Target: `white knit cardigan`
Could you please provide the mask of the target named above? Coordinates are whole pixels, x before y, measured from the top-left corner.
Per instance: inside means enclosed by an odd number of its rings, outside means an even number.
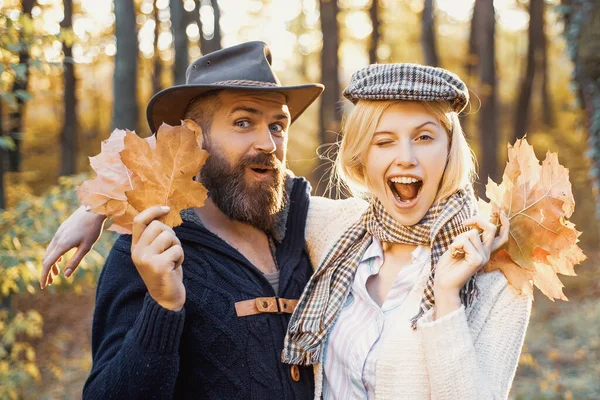
[[[507,398],[516,369],[530,315],[532,300],[530,296],[519,295],[508,283],[500,271],[478,275],[477,282],[481,294],[467,310],[463,307],[437,320],[433,320],[433,309],[422,318],[416,331],[412,330],[408,320],[417,313],[430,268],[424,268],[423,274],[403,304],[403,316],[408,323],[399,326],[382,344],[377,362],[375,392],[376,399],[445,399],[452,400],[481,399],[486,400]],[[320,197],[311,197],[306,228],[307,246],[313,267],[318,267],[336,241],[349,226],[358,220],[368,204],[360,199],[332,200]],[[315,368],[315,399],[320,399],[323,385],[323,369],[318,364]]]

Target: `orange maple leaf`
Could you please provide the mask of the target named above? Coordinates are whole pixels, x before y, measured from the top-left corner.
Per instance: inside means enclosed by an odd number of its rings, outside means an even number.
[[[156,145],[154,149],[146,142],[133,133],[128,132],[124,140],[125,148],[120,154],[122,160],[126,167],[133,171],[141,180],[139,185],[125,192],[128,202],[135,210],[140,211],[155,205],[167,206],[171,208],[169,213],[159,219],[167,225],[173,227],[181,224],[180,211],[187,208],[203,206],[207,196],[207,190],[202,184],[193,180],[204,164],[209,154],[198,145],[201,135],[200,128],[192,121],[185,121],[181,126],[174,127],[164,124],[160,127],[157,134]]]
[[[144,139],[139,138],[133,131],[114,130],[109,139],[103,141],[100,154],[90,158],[90,164],[97,174],[95,179],[85,181],[77,190],[81,202],[94,212],[112,218],[113,224],[107,229],[122,233],[130,233],[134,217],[141,211],[153,205],[171,205],[171,212],[162,221],[172,226],[177,226],[183,221],[172,216],[176,213],[179,217],[179,212],[185,208],[202,206],[206,197],[206,191],[200,183],[192,181],[192,177],[196,175],[209,155],[202,149],[202,135],[200,127],[191,120],[185,120],[181,126],[172,127],[165,124],[159,130],[160,137],[158,141],[154,135]],[[176,165],[174,158],[163,157],[171,151],[178,151],[181,156],[194,160],[189,163],[187,175],[189,183],[179,174],[173,176],[173,190],[166,194],[167,202],[151,203],[158,198],[165,200],[165,189],[147,182],[147,170],[164,168],[164,174],[177,168],[181,170],[180,165]],[[179,183],[183,182],[192,189],[194,201],[188,206],[176,196],[181,196]],[[130,157],[138,157],[138,153],[143,153],[145,157],[141,162],[131,162]],[[145,198],[139,199],[140,191],[148,192],[149,188],[158,192],[151,195],[144,194]],[[136,199],[133,206],[131,198]],[[190,168],[197,168],[194,172]]]
[[[524,139],[519,139],[514,146],[508,146],[508,162],[500,186],[490,179],[486,188],[486,194],[490,200],[490,204],[480,201],[480,212],[490,215],[503,209],[510,221],[509,239],[505,250],[500,251],[493,255],[485,270],[490,271],[500,268],[511,285],[521,292],[531,293],[533,283],[550,299],[568,300],[562,290],[564,286],[556,274],[575,275],[574,266],[587,258],[577,244],[581,233],[575,230],[575,226],[567,220],[573,213],[575,204],[569,179],[568,169],[560,165],[556,154],[548,152],[546,158],[541,165],[535,154],[531,145]]]

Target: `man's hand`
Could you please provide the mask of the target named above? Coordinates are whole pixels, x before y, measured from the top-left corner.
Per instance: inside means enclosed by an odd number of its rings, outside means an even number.
[[[40,284],[42,289],[53,282],[55,276],[59,274],[58,262],[62,260],[64,254],[73,248],[78,248],[75,254],[69,261],[65,269],[65,277],[71,276],[83,258],[91,249],[100,237],[106,216],[86,211],[84,206],[81,206],[66,220],[61,225],[48,246],[44,255]]]
[[[172,229],[157,219],[169,212],[169,207],[162,207],[156,206],[147,209],[136,216],[133,221],[131,254],[132,259],[152,298],[161,306],[172,311],[179,311],[183,308],[186,297],[185,288],[183,284],[183,273],[181,268],[184,258],[183,250],[180,242]]]

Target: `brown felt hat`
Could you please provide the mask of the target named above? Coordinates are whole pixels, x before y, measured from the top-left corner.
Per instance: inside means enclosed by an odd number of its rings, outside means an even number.
[[[207,92],[218,89],[235,90],[246,90],[281,93],[286,97],[292,123],[296,120],[302,113],[322,92],[325,87],[321,84],[310,84],[294,86],[282,86],[271,66],[272,58],[270,49],[265,42],[254,41],[240,44],[210,53],[194,61],[188,68],[186,72],[186,83],[168,88],[159,92],[152,97],[147,108],[147,118],[152,132],[156,132],[163,122],[173,126],[180,124],[187,107],[193,99]]]

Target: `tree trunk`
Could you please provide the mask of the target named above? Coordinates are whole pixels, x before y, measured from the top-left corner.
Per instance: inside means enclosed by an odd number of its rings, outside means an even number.
[[[424,0],[424,7],[422,15],[421,33],[422,43],[422,47],[424,52],[425,64],[438,67],[439,61],[436,45],[436,41],[434,21],[434,0]]]
[[[545,2],[542,2],[542,18],[538,34],[540,41],[540,49],[539,51],[540,61],[538,69],[542,72],[541,92],[542,104],[542,115],[544,124],[549,127],[553,127],[555,125],[555,121],[552,103],[552,94],[548,87],[549,80],[548,49],[548,42],[545,31],[545,12],[546,6]]]
[[[214,35],[211,41],[213,46],[211,50],[212,51],[220,50],[222,47],[222,34],[220,24],[220,19],[221,13],[219,5],[217,0],[211,0],[211,4],[213,8],[214,16]]]
[[[6,150],[2,147],[0,147],[0,209],[6,209],[5,192],[4,176],[5,166],[5,160]],[[3,102],[0,98],[0,137],[4,137],[3,120]]]
[[[60,175],[70,175],[76,173],[77,148],[77,125],[76,102],[76,82],[71,44],[63,41],[64,62],[63,60],[64,74],[64,116],[63,127],[61,135],[61,160]],[[72,29],[73,4],[72,0],[64,0],[64,18],[60,25],[62,29]]]
[[[136,18],[134,4],[134,0],[119,0],[114,2],[116,22],[115,23],[117,50],[115,57],[114,88],[114,94],[112,128],[128,129],[133,130],[137,129],[138,115],[137,92],[137,66],[138,46],[136,24]]]
[[[565,35],[567,40],[568,52],[574,64],[574,78],[579,87],[578,96],[587,120],[589,136],[588,141],[588,153],[591,165],[590,175],[593,181],[593,192],[596,197],[596,217],[600,220],[600,6],[597,1],[581,0],[562,0],[562,6],[566,7],[565,18]]]
[[[481,143],[480,171],[479,178],[483,185],[479,190],[482,197],[485,191],[484,187],[488,180],[488,176],[497,181],[498,173],[498,163],[497,159],[498,145],[497,95],[496,90],[495,45],[495,14],[493,0],[476,0],[475,6],[479,13],[476,26],[477,38],[477,51],[479,63],[479,79],[481,83],[478,94],[481,100],[481,108],[479,112],[479,131]]]
[[[528,45],[525,74],[522,78],[519,91],[519,98],[516,105],[513,137],[510,143],[514,143],[517,139],[521,138],[527,133],[531,103],[531,98],[534,79],[536,71],[536,64],[538,64],[536,55],[541,47],[539,32],[543,32],[543,4],[544,0],[530,0],[529,6],[530,20],[528,32]]]
[[[478,22],[481,6],[477,6],[473,8],[473,12],[471,22],[467,57],[464,65],[465,71],[465,80],[468,88],[472,89],[476,86],[476,82],[473,76],[478,72],[479,66],[477,44],[477,20]],[[471,96],[470,105],[459,115],[461,124],[465,129],[465,135],[469,137],[469,131],[468,127],[469,121],[469,115],[475,96]]]
[[[155,22],[154,37],[154,44],[153,67],[152,83],[153,89],[153,94],[157,93],[163,89],[162,82],[162,69],[163,71],[162,61],[160,57],[158,46],[158,38],[160,33],[160,29],[159,10],[156,3],[157,0],[153,2],[153,17]]]
[[[319,117],[319,127],[320,143],[325,146],[336,144],[341,123],[342,111],[338,104],[341,93],[338,74],[339,60],[338,52],[339,48],[339,28],[337,19],[338,11],[338,5],[336,0],[320,0],[321,27],[323,36],[323,43],[321,55],[321,80],[325,86],[325,92],[321,95]],[[333,172],[331,161],[335,158],[335,151],[328,151],[324,154],[328,157],[320,160],[319,174],[325,174]],[[324,176],[323,185],[318,185],[316,191],[321,194],[328,192],[331,197],[338,198],[338,192],[330,184],[330,176]],[[318,182],[322,181],[320,176]]]
[[[210,0],[210,4],[213,9],[214,20],[214,28],[213,37],[208,39],[203,36],[202,31],[202,25],[199,26],[201,34],[201,52],[205,55],[212,52],[219,50],[222,48],[221,40],[222,36],[220,25],[220,9],[217,0]]]
[[[372,0],[372,4],[370,10],[370,17],[373,29],[371,35],[370,45],[369,50],[369,62],[372,64],[377,62],[377,51],[381,35],[380,34],[380,29],[379,6],[379,0]]]
[[[24,106],[25,101],[21,97],[17,96],[17,108],[9,113],[9,134],[15,145],[14,149],[8,151],[9,167],[8,171],[17,172],[21,171],[21,145],[23,134]],[[20,37],[19,42],[21,46],[19,54],[19,64],[27,66],[25,72],[23,79],[16,79],[13,85],[13,93],[20,91],[27,91],[28,87],[29,73],[29,68],[28,64],[30,59],[29,46],[25,41],[23,37]],[[35,0],[22,0],[22,14],[27,15],[31,18],[32,9],[35,4]]]
[[[465,65],[465,68],[467,79],[471,80],[472,76],[478,71],[479,63],[478,59],[477,38],[477,26],[479,18],[479,14],[481,13],[481,6],[476,4],[475,4],[471,21],[469,40],[468,47],[468,52]]]
[[[185,83],[185,75],[189,60],[188,51],[188,40],[186,32],[187,19],[185,10],[183,6],[182,0],[170,0],[171,23],[174,40],[175,55],[174,68],[173,72],[175,85],[181,85]]]

